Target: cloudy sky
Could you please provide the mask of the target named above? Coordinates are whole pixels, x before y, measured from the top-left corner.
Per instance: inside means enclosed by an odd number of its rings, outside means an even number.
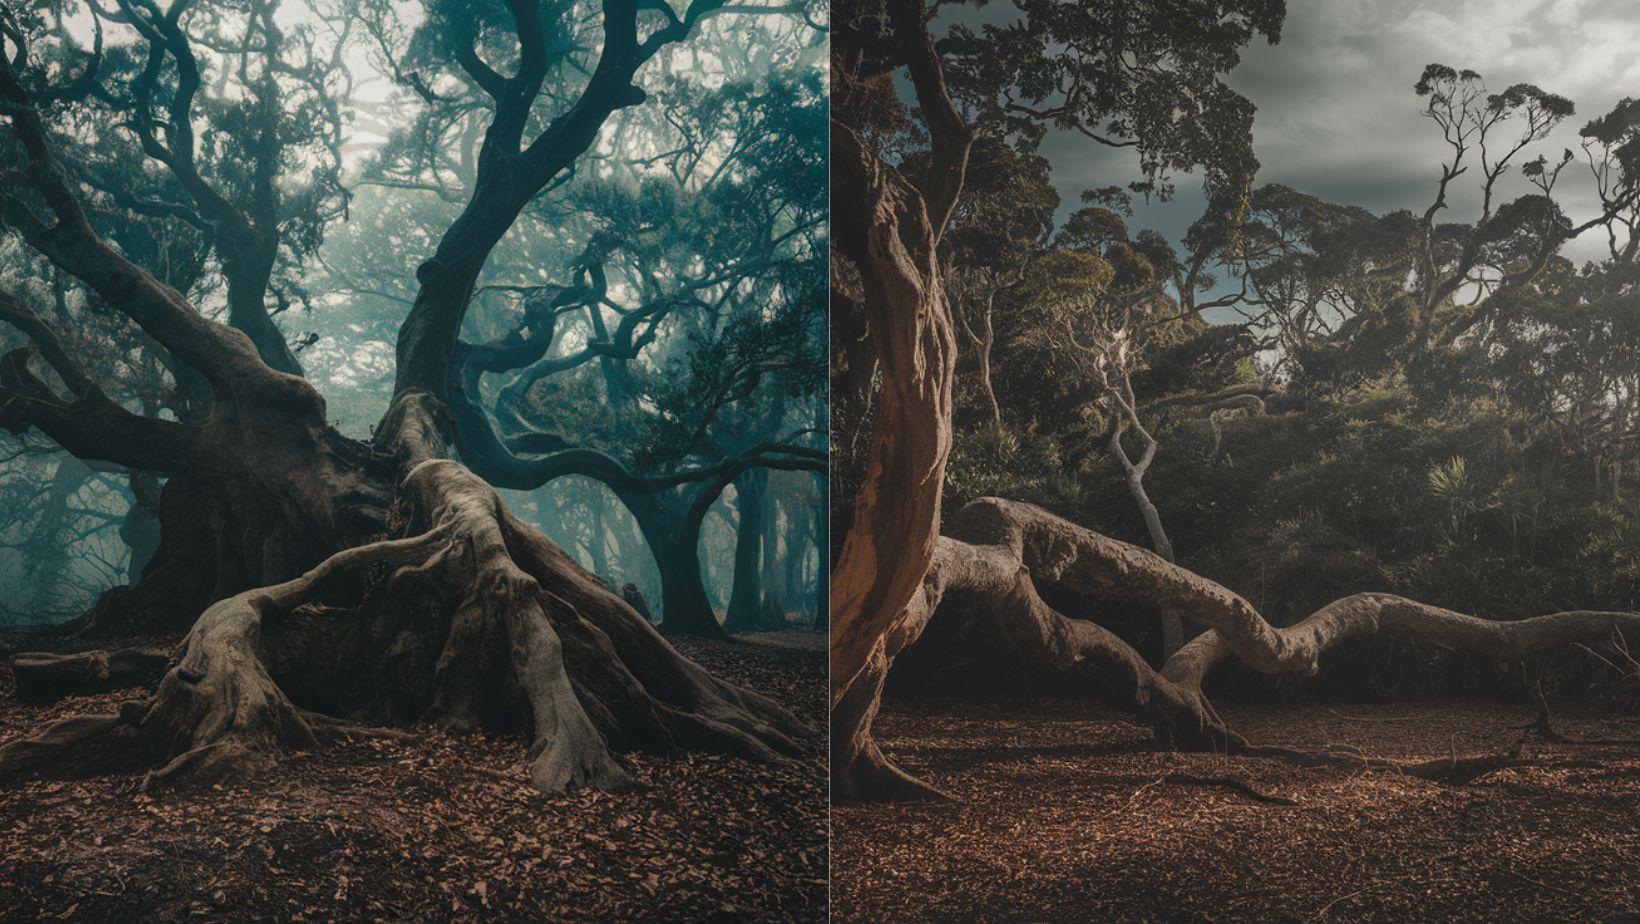
[[[1425,64],[1433,62],[1477,70],[1494,91],[1522,81],[1572,99],[1578,110],[1548,139],[1516,160],[1523,163],[1541,152],[1554,160],[1565,146],[1579,154],[1577,129],[1625,96],[1640,96],[1640,6],[1622,0],[1468,0],[1290,0],[1280,44],[1254,43],[1227,81],[1256,104],[1255,147],[1262,165],[1259,182],[1280,182],[1333,201],[1381,210],[1428,207],[1445,147],[1434,124],[1420,115],[1421,101],[1411,90]],[[1067,211],[1077,205],[1083,189],[1129,182],[1137,173],[1131,154],[1103,148],[1074,133],[1058,133],[1042,144]],[[1198,184],[1191,176],[1179,176],[1179,197],[1171,204],[1142,207],[1133,224],[1153,227],[1177,240],[1202,207]],[[1575,221],[1594,214],[1588,171],[1568,167],[1556,192]],[[1471,220],[1476,196],[1458,195],[1447,214],[1449,220]],[[1570,251],[1580,259],[1599,255],[1604,244],[1587,234]],[[1516,174],[1508,199],[1527,190]],[[988,20],[1001,14],[996,3],[983,14]]]

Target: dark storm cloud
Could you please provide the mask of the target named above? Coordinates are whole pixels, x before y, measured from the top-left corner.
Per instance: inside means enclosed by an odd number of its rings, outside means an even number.
[[[1262,165],[1258,182],[1286,184],[1330,200],[1381,211],[1427,207],[1445,150],[1435,125],[1420,115],[1421,101],[1411,90],[1425,64],[1435,62],[1479,71],[1494,91],[1524,81],[1573,99],[1578,113],[1516,163],[1542,153],[1554,160],[1567,146],[1579,155],[1577,129],[1625,96],[1640,95],[1640,6],[1618,0],[1522,2],[1375,0],[1291,0],[1281,42],[1273,47],[1259,41],[1244,51],[1242,63],[1227,80],[1257,105],[1255,148]],[[1050,159],[1066,211],[1076,206],[1082,189],[1129,182],[1137,175],[1133,155],[1099,146],[1077,135],[1060,132],[1045,139],[1041,152]],[[1194,177],[1179,175],[1174,203],[1141,205],[1134,221],[1178,239],[1201,210],[1202,200]],[[1569,168],[1556,193],[1574,219],[1587,218],[1595,207],[1587,172]],[[1472,220],[1477,199],[1470,185],[1455,191],[1446,220]],[[1577,257],[1598,257],[1602,243],[1589,234],[1571,249]],[[1528,190],[1516,171],[1504,192],[1507,199]],[[986,7],[986,19],[997,20],[999,3]]]

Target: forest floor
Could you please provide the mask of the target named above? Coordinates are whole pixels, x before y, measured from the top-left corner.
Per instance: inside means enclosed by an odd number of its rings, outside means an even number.
[[[1148,731],[1112,709],[1077,701],[889,699],[874,726],[880,743],[903,767],[956,796],[955,803],[849,807],[833,811],[832,904],[836,921],[992,921],[1023,922],[1161,921],[1500,922],[1640,920],[1640,823],[1640,747],[1527,743],[1522,755],[1551,765],[1504,769],[1459,788],[1390,773],[1299,769],[1273,760],[1178,754],[1153,750]],[[1303,746],[1354,745],[1379,756],[1428,758],[1509,750],[1536,715],[1536,707],[1491,701],[1455,700],[1387,705],[1220,706],[1224,719],[1256,743]],[[1585,738],[1640,738],[1640,719],[1568,708],[1553,715],[1557,733]],[[1265,804],[1230,786],[1203,782],[1226,777],[1296,805]]]
[[[726,644],[683,639],[677,647],[715,673],[784,702],[812,728],[803,759],[769,767],[722,756],[639,757],[629,762],[645,789],[619,796],[584,790],[546,798],[528,786],[520,740],[426,732],[407,740],[361,740],[298,754],[259,777],[206,792],[143,794],[136,776],[36,783],[0,792],[0,920],[145,921],[823,921],[826,901],[825,644],[821,633],[793,629]],[[10,666],[0,666],[0,743],[37,733],[51,721],[74,714],[111,712],[142,690],[68,699],[49,706],[23,706],[13,698]]]

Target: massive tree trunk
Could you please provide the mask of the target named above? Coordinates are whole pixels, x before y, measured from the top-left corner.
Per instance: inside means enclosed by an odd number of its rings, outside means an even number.
[[[164,485],[158,509],[159,543],[136,584],[110,592],[92,611],[88,628],[103,634],[184,631],[209,604],[246,589],[290,580],[338,551],[364,542],[384,531],[393,483],[393,463],[366,445],[347,438],[324,425],[322,401],[312,408],[322,416],[304,423],[288,419],[283,426],[271,426],[256,405],[244,407],[230,420],[219,414],[195,429],[197,455]]]
[[[527,741],[530,779],[545,792],[583,784],[618,789],[631,781],[615,753],[700,748],[764,759],[795,752],[799,723],[774,702],[721,682],[675,652],[637,613],[533,528],[512,517],[489,486],[444,455],[436,403],[424,393],[409,392],[396,401],[377,448],[400,467],[398,536],[340,551],[300,577],[233,595],[214,604],[193,624],[180,665],[166,676],[154,697],[115,716],[67,720],[38,737],[0,749],[0,778],[75,776],[147,768],[149,782],[207,782],[264,765],[288,749],[313,746],[344,714],[387,723],[424,722],[455,731],[489,730],[521,733]]]
[[[1361,593],[1335,601],[1292,627],[1275,629],[1242,597],[1147,550],[1094,533],[1028,504],[983,497],[951,518],[920,591],[876,661],[846,690],[842,702],[856,724],[868,725],[878,709],[883,681],[895,657],[920,638],[972,654],[981,651],[1035,677],[1055,676],[1103,693],[1136,712],[1152,726],[1160,743],[1180,749],[1276,756],[1302,761],[1381,765],[1431,778],[1452,779],[1472,771],[1476,761],[1456,757],[1420,764],[1400,764],[1353,755],[1296,752],[1253,745],[1222,722],[1201,688],[1210,668],[1232,656],[1262,673],[1317,673],[1322,652],[1345,642],[1393,632],[1449,648],[1488,654],[1504,667],[1531,653],[1556,646],[1602,641],[1614,631],[1640,632],[1640,613],[1571,611],[1505,623],[1469,616],[1389,594]],[[1091,601],[1138,601],[1172,609],[1208,631],[1186,644],[1158,672],[1118,637],[1093,622],[1065,616],[1044,601],[1039,591],[1048,585]],[[938,792],[913,780],[888,789],[874,775],[845,782],[841,795],[860,801],[925,797]],[[874,760],[893,769],[866,735]]]
[[[66,402],[19,357],[0,370],[0,388],[13,397],[0,412],[0,424],[16,431],[35,426],[81,459],[115,463],[148,480],[154,472],[170,475],[159,502],[160,542],[137,585],[110,593],[93,609],[92,628],[114,632],[181,631],[211,602],[246,588],[290,579],[340,549],[355,545],[381,531],[392,482],[391,467],[363,444],[340,435],[327,424],[324,401],[306,381],[268,368],[244,333],[204,320],[175,290],[163,285],[100,241],[81,221],[48,238],[44,229],[29,235],[56,263],[77,276],[111,304],[117,304],[182,363],[195,371],[208,396],[211,412],[183,422],[137,416],[106,397],[59,344],[39,350],[73,395]],[[56,335],[42,327],[33,338],[50,342]],[[14,304],[9,312],[38,318]]]

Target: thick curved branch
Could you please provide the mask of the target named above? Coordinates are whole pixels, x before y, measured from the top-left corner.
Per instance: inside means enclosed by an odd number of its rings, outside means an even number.
[[[0,65],[0,102],[27,159],[27,181],[55,215],[50,224],[14,194],[0,189],[0,227],[12,229],[60,268],[79,279],[110,304],[133,319],[143,330],[222,389],[271,376],[248,337],[198,315],[179,292],[166,286],[103,242],[91,227],[80,202],[54,156],[40,115],[9,65]]]
[[[582,447],[562,448],[562,440],[549,434],[531,433],[504,443],[485,419],[475,417],[482,411],[471,404],[451,408],[456,425],[457,441],[465,461],[485,479],[496,486],[528,491],[559,478],[578,474],[605,483],[612,491],[639,493],[663,491],[683,484],[708,481],[755,466],[823,471],[827,460],[824,450],[776,443],[760,444],[733,458],[658,475],[637,475],[616,457],[600,450]],[[550,451],[542,455],[519,455],[539,443]]]
[[[603,3],[604,45],[591,78],[569,110],[553,120],[520,152],[521,138],[545,68],[544,52],[531,51],[540,24],[534,4],[514,0],[510,5],[518,25],[523,56],[519,73],[508,80],[506,91],[484,135],[470,200],[441,240],[433,257],[417,268],[421,290],[399,333],[395,392],[424,391],[448,401],[458,372],[454,365],[460,329],[478,277],[490,253],[529,201],[588,150],[611,113],[645,99],[631,81],[639,65],[635,0],[607,0]]]
[[[83,395],[93,384],[77,362],[72,358],[58,333],[8,291],[0,286],[0,323],[6,323],[27,335],[41,355],[74,395]]]
[[[43,433],[77,458],[89,461],[104,461],[139,470],[174,472],[186,470],[192,442],[192,430],[185,425],[136,415],[119,406],[94,385],[66,405],[50,396],[43,382],[26,373],[22,358],[9,355],[0,363],[0,426],[17,435],[31,427]]]

